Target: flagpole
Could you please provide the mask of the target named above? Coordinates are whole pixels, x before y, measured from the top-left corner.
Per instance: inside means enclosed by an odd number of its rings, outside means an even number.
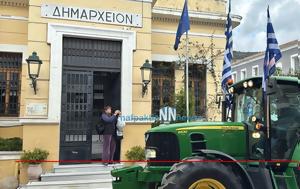
[[[186,110],[187,122],[189,122],[189,48],[188,46],[189,44],[188,31],[186,31],[186,74],[185,72],[186,78],[185,77],[186,83]]]

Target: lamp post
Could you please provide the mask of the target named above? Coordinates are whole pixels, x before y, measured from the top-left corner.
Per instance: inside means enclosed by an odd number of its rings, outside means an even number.
[[[39,59],[39,57],[36,52],[33,52],[26,60],[26,61],[28,65],[28,73],[30,80],[31,78],[32,83],[33,84],[31,84],[34,90],[35,95],[36,94],[36,90],[37,78],[39,77],[40,69],[42,62],[43,61]]]
[[[142,76],[142,81],[143,85],[142,92],[142,97],[144,97],[148,90],[148,85],[151,81],[152,69],[153,69],[151,64],[150,63],[148,59],[147,59],[141,68],[140,68]]]

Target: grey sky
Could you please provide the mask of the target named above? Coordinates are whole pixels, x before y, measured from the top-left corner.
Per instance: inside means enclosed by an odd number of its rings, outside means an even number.
[[[234,29],[233,33],[234,41],[234,49],[242,51],[263,51],[266,46],[266,33],[267,11],[267,5],[269,2],[270,8],[271,19],[273,24],[277,39],[281,45],[282,44],[295,39],[300,39],[300,0],[232,0],[232,13],[234,14],[241,15],[243,18],[241,25]]]

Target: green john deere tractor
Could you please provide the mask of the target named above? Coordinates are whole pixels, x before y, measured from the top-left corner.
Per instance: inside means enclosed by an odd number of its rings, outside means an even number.
[[[113,189],[300,189],[300,172],[299,168],[300,154],[300,79],[288,77],[270,77],[267,87],[268,103],[269,109],[263,99],[262,79],[258,77],[245,80],[235,84],[229,89],[233,96],[233,107],[230,113],[232,122],[196,122],[164,125],[151,129],[145,134],[146,146],[146,156],[149,161],[146,167],[134,166],[113,170],[112,174],[115,179],[113,183]],[[270,127],[263,125],[268,118]]]

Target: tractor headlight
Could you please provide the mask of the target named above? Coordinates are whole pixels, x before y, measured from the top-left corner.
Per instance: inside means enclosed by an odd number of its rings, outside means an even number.
[[[145,149],[145,155],[146,159],[151,159],[156,158],[156,154],[157,156],[156,151],[155,149]]]
[[[262,136],[261,135],[259,132],[253,132],[252,135],[253,138],[258,139]]]
[[[254,84],[252,80],[249,80],[248,83],[248,85],[250,88],[254,86]]]
[[[256,116],[252,116],[251,120],[253,121],[251,122],[256,122],[257,120]]]

